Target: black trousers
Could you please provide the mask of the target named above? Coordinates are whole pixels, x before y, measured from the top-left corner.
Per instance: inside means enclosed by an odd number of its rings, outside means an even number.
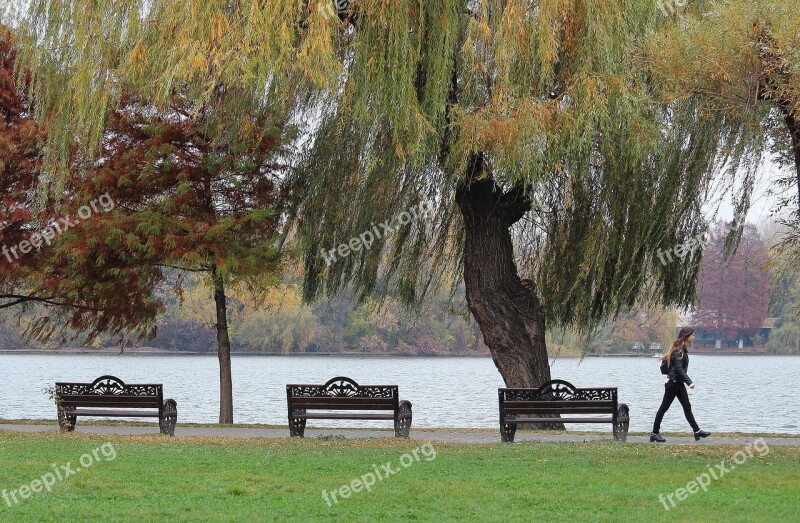
[[[653,433],[659,433],[661,424],[663,417],[675,399],[677,397],[683,408],[684,414],[692,429],[696,432],[700,430],[694,418],[685,384],[676,382],[670,380],[665,385],[665,391],[662,403],[657,412],[653,427]]]

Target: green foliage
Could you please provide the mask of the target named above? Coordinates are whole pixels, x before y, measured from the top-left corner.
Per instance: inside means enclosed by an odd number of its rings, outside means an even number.
[[[800,354],[800,325],[795,317],[795,321],[787,321],[779,325],[771,331],[768,347],[768,352],[772,354]]]
[[[463,225],[453,202],[457,184],[470,183],[464,169],[471,154],[483,154],[488,168],[477,176],[490,177],[502,191],[517,191],[533,208],[516,227],[529,244],[520,257],[544,302],[549,325],[576,325],[584,331],[640,301],[679,305],[692,303],[699,252],[682,263],[659,264],[653,254],[705,229],[700,206],[718,153],[693,100],[665,105],[642,63],[640,46],[657,25],[656,3],[643,1],[575,2],[544,1],[535,3],[482,1],[467,4],[473,9],[434,19],[418,14],[400,35],[393,24],[381,25],[381,18],[360,17],[349,48],[354,54],[336,100],[322,108],[322,121],[313,146],[296,177],[305,248],[306,298],[333,293],[352,282],[360,299],[396,287],[408,301],[417,301],[442,274],[459,274]],[[411,223],[387,241],[376,241],[370,250],[327,265],[320,254],[413,206],[422,199],[435,203],[432,219]],[[406,57],[418,64],[386,64],[372,72],[372,58],[423,33],[446,33],[451,47]],[[393,118],[384,100],[388,95],[410,115],[407,120]],[[391,67],[392,77],[362,79]],[[431,69],[450,82],[428,82]],[[432,113],[425,100],[442,100],[442,106]],[[419,130],[411,116],[422,115],[427,125]],[[405,94],[413,84],[417,97]]]
[[[22,62],[32,67],[39,120],[50,125],[47,165],[56,166],[75,140],[87,152],[97,148],[107,115],[126,93],[147,99],[158,108],[165,108],[176,90],[201,108],[212,106],[226,130],[218,131],[209,120],[205,127],[213,142],[256,132],[249,116],[270,109],[308,123],[301,162],[290,180],[304,258],[306,299],[333,293],[352,283],[360,302],[393,290],[405,303],[418,303],[433,284],[459,273],[463,225],[453,202],[456,186],[472,182],[465,171],[470,158],[479,153],[486,161],[486,171],[475,175],[492,179],[502,191],[516,191],[532,208],[517,226],[532,245],[523,255],[552,325],[575,325],[585,331],[639,301],[684,306],[692,302],[699,252],[680,263],[660,264],[653,254],[697,235],[705,226],[700,209],[724,139],[719,138],[720,118],[710,118],[696,96],[678,96],[647,67],[649,38],[671,24],[652,0],[536,0],[356,1],[341,18],[325,16],[325,0],[35,0],[19,26],[24,35]],[[423,201],[434,204],[433,217],[401,225],[390,238],[376,239],[370,248],[326,266],[320,251],[334,248]]]
[[[665,348],[674,340],[675,328],[678,318],[677,311],[654,307],[643,307],[639,306],[623,312],[612,321],[604,324],[599,327],[579,343],[588,352],[603,354],[619,352],[630,353],[634,350],[640,354],[650,354],[650,347],[655,344]]]
[[[14,318],[10,317],[6,314],[3,314],[0,318],[0,349],[5,350],[14,350],[26,348],[26,343],[21,335],[20,330]]]
[[[775,328],[771,331],[768,344],[768,352],[774,354],[800,354],[800,271],[796,270],[790,273],[782,273],[774,287],[770,302],[769,314],[777,318]]]
[[[32,93],[37,100],[37,115],[40,121],[48,121],[50,130],[47,164],[66,172],[68,151],[75,140],[89,152],[96,151],[102,137],[106,118],[122,99],[123,94],[146,95],[151,102],[162,109],[168,107],[176,90],[181,89],[202,108],[211,104],[223,85],[243,124],[249,114],[259,114],[277,101],[270,93],[275,92],[283,96],[294,87],[283,75],[313,73],[302,61],[296,60],[298,27],[295,21],[309,14],[299,0],[244,1],[200,0],[44,0],[32,2],[18,26],[25,42],[22,60],[35,65]],[[253,129],[247,125],[233,125],[228,128],[231,134],[246,137]],[[315,42],[329,37],[330,30],[326,30]],[[316,61],[318,53],[314,52],[308,59]],[[215,131],[209,121],[206,130]]]
[[[800,168],[800,163],[795,165],[795,153],[799,163],[800,142],[793,145],[787,126],[789,119],[800,122],[800,41],[796,35],[800,24],[800,12],[794,2],[783,0],[728,0],[695,2],[679,17],[675,17],[651,40],[647,53],[649,64],[666,100],[673,101],[695,98],[705,123],[704,139],[717,144],[720,155],[720,163],[732,179],[738,168],[744,172],[742,182],[744,189],[736,200],[734,222],[739,233],[749,207],[749,199],[760,161],[765,154],[772,152],[778,164]],[[791,206],[797,211],[796,195],[799,171],[790,180],[795,192]]]
[[[396,297],[389,296],[382,303],[372,302],[358,307],[352,296],[346,293],[335,296],[327,303],[321,302],[312,306],[302,303],[301,289],[286,276],[286,282],[255,295],[244,285],[229,289],[229,319],[234,351],[281,354],[322,352],[327,353],[354,353],[428,355],[483,355],[487,353],[476,324],[447,309],[448,297],[442,294],[432,295],[421,306],[420,315],[406,312]],[[191,277],[184,280],[181,303],[165,297],[167,308],[159,320],[159,335],[149,345],[170,350],[204,351],[213,346],[215,309],[208,299],[210,289],[200,280]],[[463,289],[458,294],[463,299]]]
[[[284,354],[306,352],[311,344],[318,340],[319,321],[310,307],[301,303],[298,290],[293,286],[280,285],[270,290],[263,301],[255,302],[239,299],[240,306],[236,308],[231,317],[234,319],[236,344],[237,349],[254,352],[267,352]]]

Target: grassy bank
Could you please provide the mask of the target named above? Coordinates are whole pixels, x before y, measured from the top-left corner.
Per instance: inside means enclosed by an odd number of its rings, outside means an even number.
[[[0,489],[16,490],[52,472],[54,463],[63,476],[68,473],[61,465],[88,466],[39,493],[10,506],[0,498],[0,521],[309,521],[336,520],[359,521],[392,520],[448,521],[455,520],[496,521],[544,520],[549,521],[784,521],[794,519],[800,507],[800,449],[771,447],[762,457],[758,451],[703,490],[689,496],[667,512],[659,501],[659,494],[670,494],[724,459],[728,465],[740,447],[672,447],[613,443],[569,444],[461,445],[437,443],[420,449],[418,442],[387,440],[257,440],[149,437],[104,437],[75,434],[32,434],[0,433]],[[376,484],[342,499],[341,485],[360,486],[352,480],[371,481],[371,473]],[[373,464],[386,475],[385,464],[397,473],[378,481]],[[329,507],[321,492],[339,491],[337,504],[328,493]]]

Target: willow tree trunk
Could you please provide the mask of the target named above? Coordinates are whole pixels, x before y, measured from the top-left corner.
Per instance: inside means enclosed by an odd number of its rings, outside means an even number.
[[[218,347],[218,353],[220,377],[220,401],[219,424],[233,424],[232,375],[231,371],[230,342],[227,320],[227,309],[224,280],[214,265],[212,269],[212,277],[214,285],[214,298],[216,306],[216,324]]]
[[[456,192],[456,199],[464,219],[466,236],[463,257],[467,304],[480,328],[495,364],[508,387],[537,387],[551,379],[545,340],[545,323],[544,312],[532,282],[520,280],[515,264],[510,227],[520,219],[530,207],[530,203],[519,189],[504,194],[490,178],[472,182],[483,169],[483,160],[479,157],[472,160],[471,173]],[[564,429],[562,423],[552,423],[530,428]]]

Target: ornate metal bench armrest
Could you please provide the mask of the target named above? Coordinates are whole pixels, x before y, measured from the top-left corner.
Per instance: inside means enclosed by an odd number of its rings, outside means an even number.
[[[165,400],[163,404],[162,415],[159,421],[161,434],[166,434],[170,436],[174,436],[174,432],[177,420],[177,404],[175,400],[170,398]]]
[[[66,409],[59,405],[57,405],[57,409],[58,423],[61,431],[71,432],[74,431],[77,420],[77,416],[67,413]]]
[[[629,407],[623,403],[618,405],[613,430],[614,439],[619,441],[626,442],[629,426],[630,419],[629,412]]]
[[[299,409],[291,408],[291,412],[289,416],[289,421],[290,437],[297,437],[304,438],[304,433],[307,421],[304,417],[302,418],[295,416],[301,416],[306,414],[306,409]]]
[[[410,430],[413,420],[412,405],[408,400],[404,400],[399,403],[397,419],[395,421],[395,431],[396,437],[400,437],[409,438]]]

